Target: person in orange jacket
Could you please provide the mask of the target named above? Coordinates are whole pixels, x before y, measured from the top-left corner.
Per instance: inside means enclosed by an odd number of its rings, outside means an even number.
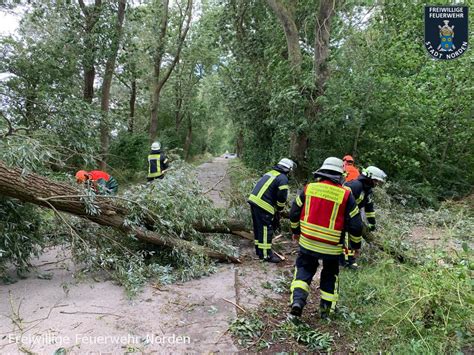
[[[355,167],[354,162],[354,158],[349,155],[345,155],[343,159],[344,165],[345,177],[345,181],[348,182],[354,180],[358,178],[360,174],[359,170]]]
[[[112,176],[105,172],[99,170],[95,170],[91,171],[80,170],[75,175],[77,183],[90,183],[95,192],[102,195],[113,194],[117,193],[118,188],[118,184],[116,180]]]

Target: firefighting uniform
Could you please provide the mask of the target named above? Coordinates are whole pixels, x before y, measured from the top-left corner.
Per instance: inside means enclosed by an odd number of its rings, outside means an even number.
[[[116,194],[118,190],[118,184],[116,180],[112,176],[105,172],[98,170],[93,170],[88,173],[89,180],[96,182],[98,191],[95,192],[105,195],[106,194]]]
[[[376,222],[375,219],[375,214],[373,200],[373,191],[370,179],[363,175],[361,175],[356,179],[345,183],[345,186],[350,188],[358,206],[361,211],[363,210],[368,223],[369,230],[374,230]],[[352,246],[353,242],[361,243],[361,237],[359,238],[353,236],[347,235],[347,248],[344,252],[344,263],[351,264],[355,262],[354,253]]]
[[[161,152],[161,150],[152,150],[148,156],[148,172],[147,181],[151,181],[155,179],[163,179],[164,175],[163,171],[167,169],[169,165],[168,160],[164,152]]]
[[[292,205],[290,216],[291,227],[293,234],[299,235],[299,242],[300,250],[296,262],[293,280],[291,284],[291,304],[297,303],[303,308],[306,304],[306,300],[309,294],[311,281],[317,270],[321,258],[323,267],[321,274],[320,286],[321,296],[321,312],[326,313],[334,310],[338,299],[338,288],[339,256],[342,254],[344,231],[348,231],[352,235],[360,238],[362,231],[362,223],[358,207],[354,198],[349,189],[342,186],[339,181],[340,176],[323,173],[316,173],[319,181],[306,185],[302,193],[298,195]],[[353,245],[357,250],[360,246],[360,242]]]
[[[275,213],[282,210],[285,206],[288,196],[288,179],[287,172],[282,171],[277,165],[272,170],[263,175],[257,183],[248,199],[251,209],[255,242],[255,248],[257,256],[261,259],[266,259],[271,258],[272,254],[271,248],[272,244],[273,230],[272,223]]]

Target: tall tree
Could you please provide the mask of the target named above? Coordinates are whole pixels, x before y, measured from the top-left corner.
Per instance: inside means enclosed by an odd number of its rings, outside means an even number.
[[[301,93],[307,97],[307,101],[305,109],[305,118],[308,124],[303,127],[310,127],[316,122],[321,111],[321,107],[316,98],[324,94],[324,87],[329,75],[327,61],[329,50],[329,44],[331,24],[331,20],[335,11],[335,0],[320,0],[319,7],[315,20],[314,59],[313,65],[315,90],[308,90],[302,86],[300,72],[301,74],[302,58],[299,32],[296,25],[293,6],[294,2],[287,6],[280,0],[267,0],[268,4],[278,19],[284,31],[287,43],[288,55],[288,59],[292,73],[293,81],[300,89]],[[306,153],[309,147],[308,132],[304,129],[299,129],[291,133],[290,156],[305,168],[306,157]],[[304,176],[307,169],[300,169],[300,176]]]
[[[101,110],[102,114],[100,128],[101,156],[100,165],[100,169],[106,170],[106,156],[108,152],[110,131],[109,122],[110,92],[113,74],[115,69],[115,64],[120,43],[122,38],[123,28],[123,23],[125,15],[126,4],[126,0],[119,0],[115,27],[110,46],[105,69],[101,92]]]
[[[177,2],[180,12],[180,16],[178,29],[178,33],[176,41],[176,49],[173,58],[163,73],[162,70],[163,62],[166,50],[166,38],[168,34],[169,12],[169,0],[161,0],[161,10],[160,29],[157,40],[157,45],[154,57],[153,91],[152,96],[149,135],[151,143],[156,139],[158,130],[158,113],[161,93],[164,86],[168,80],[179,59],[184,42],[189,29],[192,15],[193,0],[186,0],[186,7],[184,11]]]
[[[87,6],[84,2],[84,0],[79,0],[80,7],[84,16],[84,24],[83,28],[84,32],[84,42],[83,65],[84,76],[83,97],[87,103],[92,103],[94,95],[94,84],[96,72],[95,66],[96,62],[97,45],[95,29],[97,23],[99,19],[102,5],[102,0],[95,0],[93,5]]]

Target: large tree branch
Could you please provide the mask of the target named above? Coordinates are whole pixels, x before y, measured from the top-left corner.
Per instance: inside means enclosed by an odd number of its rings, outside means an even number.
[[[301,48],[299,42],[299,35],[297,27],[295,22],[294,17],[290,10],[286,8],[280,0],[267,0],[267,3],[274,13],[278,19],[283,28],[285,35],[287,43],[288,51],[288,59],[291,65],[292,69],[296,74],[300,72],[302,63],[302,57]]]

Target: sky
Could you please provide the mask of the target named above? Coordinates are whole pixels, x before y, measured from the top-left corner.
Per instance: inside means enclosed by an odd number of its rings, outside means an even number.
[[[6,11],[2,9],[0,11],[0,35],[10,35],[15,33],[17,29],[19,21],[21,17],[20,14],[12,12],[13,11]]]

